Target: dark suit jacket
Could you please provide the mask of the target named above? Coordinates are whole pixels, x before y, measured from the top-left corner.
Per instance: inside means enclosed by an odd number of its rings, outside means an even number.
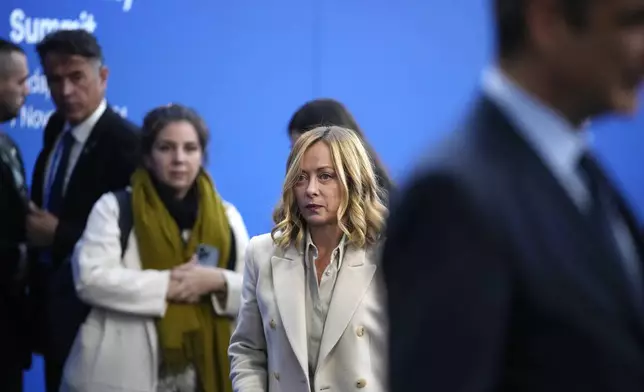
[[[64,361],[75,337],[77,327],[84,319],[88,309],[81,305],[75,294],[71,270],[68,259],[82,234],[88,217],[95,202],[105,193],[121,189],[129,184],[130,177],[138,163],[139,133],[137,127],[119,115],[108,107],[96,124],[86,142],[68,183],[59,218],[59,223],[51,251],[53,268],[45,268],[39,261],[40,252],[36,249],[31,251],[30,258],[32,267],[30,292],[37,329],[34,334],[36,350],[55,360]],[[44,147],[37,159],[34,169],[31,194],[33,202],[39,206],[43,205],[43,186],[48,159],[65,124],[65,120],[56,112],[50,119],[44,131]]]
[[[13,171],[15,170],[24,178],[25,174],[22,158],[16,145],[7,135],[0,132],[0,153],[7,157],[7,162],[0,157],[0,351],[2,355],[0,359],[0,367],[13,366],[17,368],[29,367],[31,354],[27,343],[25,331],[26,323],[24,282],[16,278],[20,275],[19,266],[21,255],[18,245],[24,241],[24,225],[26,213],[23,189],[14,179]]]
[[[25,175],[23,162],[17,146],[9,136],[0,132],[0,218],[0,261],[0,288],[8,288],[8,282],[4,280],[16,272],[16,263],[20,256],[18,245],[24,241],[24,225],[26,213],[25,203],[21,197],[21,191],[15,181],[13,171],[17,170],[24,179]],[[1,157],[7,157],[6,163]],[[15,151],[15,155],[10,152]]]
[[[644,391],[644,310],[636,307],[620,263],[609,250],[598,230],[588,224],[566,192],[501,111],[488,99],[482,98],[474,106],[472,113],[447,142],[431,154],[392,212],[383,258],[388,294],[391,326],[390,359],[392,392],[424,391],[443,392],[531,391],[566,392],[627,392]],[[624,219],[630,227],[641,256],[643,251],[634,220],[622,199],[617,195]]]

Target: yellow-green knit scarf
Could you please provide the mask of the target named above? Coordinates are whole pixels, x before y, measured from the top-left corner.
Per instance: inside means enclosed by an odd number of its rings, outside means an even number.
[[[198,194],[198,215],[188,241],[184,244],[178,227],[158,195],[147,170],[141,168],[134,173],[132,179],[132,201],[134,228],[136,235],[143,269],[169,270],[186,262],[194,255],[198,244],[206,244],[216,247],[219,251],[219,268],[226,268],[231,249],[230,228],[222,201],[214,189],[213,183],[205,172],[201,172],[196,179]],[[203,392],[232,392],[229,377],[229,365],[227,353],[230,337],[230,326],[229,319],[215,316],[210,297],[204,297],[199,304],[181,304],[169,303],[164,317],[158,320],[157,328],[163,364],[170,372],[182,372],[190,364],[195,366]]]

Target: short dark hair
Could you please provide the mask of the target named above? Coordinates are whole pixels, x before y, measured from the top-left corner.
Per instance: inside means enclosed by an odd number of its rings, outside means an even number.
[[[192,125],[196,130],[202,151],[205,154],[209,139],[209,131],[202,117],[194,110],[188,107],[178,104],[169,104],[167,105],[158,107],[148,112],[144,118],[141,133],[141,151],[144,157],[149,155],[156,140],[160,132],[169,124],[181,121],[186,121]]]
[[[294,132],[302,134],[319,126],[332,125],[352,129],[362,137],[362,131],[359,127],[356,121],[347,108],[341,103],[333,99],[326,98],[322,98],[307,102],[299,108],[293,115],[288,125],[288,133]]]
[[[4,39],[0,38],[0,54],[8,54],[16,52],[20,53],[25,54],[25,51],[18,45],[14,43]]]
[[[45,36],[41,42],[37,44],[36,49],[42,63],[47,55],[51,53],[73,56],[79,56],[93,60],[104,61],[102,49],[94,35],[83,29],[64,29],[52,32]]]
[[[527,37],[526,11],[528,0],[494,0],[494,12],[495,22],[497,51],[500,57],[505,58],[511,57],[525,48]],[[588,8],[593,0],[558,0],[564,17],[570,25],[577,28],[581,28],[585,27]]]
[[[25,51],[18,45],[6,40],[0,38],[0,80],[8,76],[7,74],[11,71],[12,64],[9,60],[9,56],[13,53],[20,53],[24,55]]]

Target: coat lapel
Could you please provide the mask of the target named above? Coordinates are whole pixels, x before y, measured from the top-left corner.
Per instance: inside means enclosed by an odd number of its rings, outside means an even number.
[[[305,273],[302,258],[295,247],[290,246],[282,257],[276,255],[271,258],[274,291],[279,313],[289,342],[304,373],[308,374],[307,340],[305,298]]]
[[[43,194],[44,186],[49,159],[58,137],[62,131],[64,125],[64,121],[58,113],[54,113],[50,118],[45,128],[43,139],[43,147],[38,156],[36,161],[32,175],[32,181],[31,198],[34,203],[40,207],[44,206]]]
[[[83,146],[82,150],[71,173],[65,194],[71,194],[82,193],[81,189],[83,188],[87,175],[92,169],[87,169],[92,167],[92,163],[97,160],[97,156],[93,153],[100,141],[104,131],[109,129],[108,126],[111,115],[111,109],[108,107],[95,124]],[[79,190],[75,188],[80,187]]]
[[[325,360],[344,332],[373,280],[377,267],[366,260],[366,252],[362,249],[357,249],[349,244],[336,282],[323,333],[318,360],[318,370]]]
[[[523,199],[526,206],[531,204],[534,211],[539,211],[536,216],[548,221],[544,225],[547,232],[556,233],[562,246],[560,252],[564,251],[563,245],[574,250],[576,257],[569,260],[571,270],[578,276],[587,271],[593,274],[591,280],[606,286],[607,291],[619,305],[624,307],[628,315],[636,324],[637,330],[641,331],[644,324],[644,316],[640,310],[634,307],[635,303],[627,288],[627,283],[621,265],[621,261],[615,258],[615,254],[606,247],[602,237],[587,224],[582,214],[552,173],[529,145],[517,132],[499,108],[486,98],[479,102],[478,114],[472,119],[476,122],[470,129],[477,129],[477,133],[471,137],[483,137],[487,140],[492,140],[495,145],[488,150],[497,152],[497,156],[503,156],[514,162],[511,168],[519,190],[524,195]],[[477,123],[488,125],[482,129],[476,127]],[[584,270],[579,271],[581,264]]]

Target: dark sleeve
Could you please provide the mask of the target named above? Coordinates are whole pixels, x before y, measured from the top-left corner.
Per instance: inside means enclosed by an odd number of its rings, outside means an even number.
[[[0,218],[0,259],[0,292],[4,292],[17,268],[17,262],[20,256],[19,249],[19,243],[24,240],[24,216],[16,210],[18,198],[14,196],[14,186],[10,169],[0,159]]]
[[[390,363],[392,392],[426,391],[443,392],[480,392],[497,390],[503,356],[511,296],[509,259],[500,248],[490,229],[467,196],[450,178],[436,176],[422,180],[409,188],[399,201],[399,208],[392,212],[383,257],[385,276],[387,285],[390,327]]]
[[[9,136],[0,132],[0,153],[3,158],[0,157],[0,218],[0,251],[4,248],[10,247],[17,249],[17,244],[25,241],[25,232],[24,227],[26,212],[26,191],[25,182],[26,180],[24,166],[21,154],[17,146]],[[14,171],[18,173],[18,176],[14,175]]]
[[[82,235],[84,228],[84,222],[68,222],[70,221],[59,220],[54,237],[54,246],[60,249],[73,249],[76,243]]]
[[[133,173],[139,165],[140,160],[139,147],[140,134],[138,129],[132,125],[128,124],[123,128],[116,146],[114,148],[120,158],[114,162],[115,166],[112,172],[113,176],[113,181],[110,185],[111,191],[120,190],[130,185],[130,180]]]

